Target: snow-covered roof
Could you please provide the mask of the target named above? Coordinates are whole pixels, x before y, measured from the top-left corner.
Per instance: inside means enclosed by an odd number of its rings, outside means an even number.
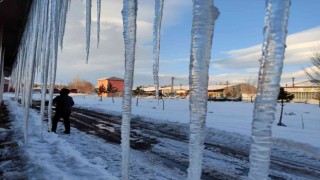
[[[98,79],[99,80],[114,80],[123,81],[124,79],[116,77],[107,77]]]
[[[184,90],[189,90],[189,86],[174,86],[174,89],[177,90],[179,89]],[[162,87],[159,89],[171,89],[171,86],[164,86],[166,87]]]
[[[144,87],[142,88],[143,90],[148,92],[151,91],[155,91],[155,86],[147,86],[149,87]]]
[[[212,90],[223,89],[227,87],[227,85],[209,85],[208,88],[208,90]],[[189,90],[189,86],[174,86],[174,88],[173,86],[174,90]],[[150,86],[146,87],[143,87],[143,90],[148,91],[155,91],[155,86]],[[167,86],[163,87],[158,88],[161,90],[171,90],[171,86]]]
[[[208,90],[214,90],[223,89],[227,87],[227,85],[209,85],[208,88]]]
[[[320,86],[316,84],[318,83],[314,83],[308,80],[307,81],[297,82],[294,84],[294,87],[313,87]],[[292,87],[292,84],[287,84],[288,89],[290,87]]]

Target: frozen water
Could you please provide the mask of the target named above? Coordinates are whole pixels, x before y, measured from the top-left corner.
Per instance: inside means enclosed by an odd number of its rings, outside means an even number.
[[[125,49],[125,65],[124,86],[123,95],[122,110],[123,108],[122,115],[121,136],[122,158],[122,179],[128,179],[128,166],[129,160],[130,138],[130,124],[131,118],[132,92],[133,80],[134,68],[135,54],[136,36],[136,32],[137,4],[137,0],[123,0],[123,8],[122,12],[123,22]]]
[[[211,52],[213,34],[215,22],[219,15],[219,11],[213,4],[213,0],[193,0],[193,12],[192,35],[189,78],[190,94],[190,121],[189,154],[189,158],[188,179],[193,180],[200,179],[202,170],[202,157],[204,145],[204,133],[206,120],[207,106],[207,100],[208,74]]]
[[[61,2],[60,1],[61,9],[60,7],[59,18],[59,41],[60,47],[62,50],[63,46],[63,39],[65,30],[66,18],[70,2],[70,0],[65,0]]]
[[[21,104],[25,107],[24,118],[24,135],[25,143],[28,144],[29,109],[31,102],[33,85],[36,72],[40,70],[42,87],[42,95],[41,116],[43,120],[44,108],[44,103],[47,81],[49,72],[50,70],[50,93],[48,113],[49,115],[49,125],[51,121],[51,114],[53,92],[55,81],[57,62],[58,41],[62,42],[63,35],[67,10],[69,6],[69,1],[61,1],[53,0],[55,1],[43,0],[35,0],[31,5],[29,16],[21,41],[18,51],[17,58],[13,67],[11,79],[12,83],[15,87],[15,100],[21,99]]]
[[[87,52],[86,59],[86,63],[88,63],[89,53],[90,48],[90,44],[91,28],[91,10],[92,2],[91,0],[87,0],[86,3],[86,54]]]
[[[51,21],[52,25],[51,38],[50,48],[52,52],[51,51],[50,58],[50,71],[49,82],[50,86],[49,93],[48,115],[49,123],[49,128],[51,125],[52,121],[51,116],[52,118],[52,112],[53,96],[55,83],[57,66],[57,55],[58,51],[57,49],[58,45],[59,31],[59,19],[56,17],[58,17],[59,9],[59,2],[62,3],[61,1],[52,1],[51,4]]]
[[[257,95],[255,102],[252,126],[252,142],[250,156],[250,164],[249,179],[267,179],[268,175],[270,160],[270,154],[272,142],[272,137],[271,126],[275,118],[275,112],[280,85],[279,84],[282,71],[284,55],[286,44],[285,44],[287,32],[287,26],[290,4],[290,0],[279,1],[275,0],[268,0],[267,2],[265,23],[263,51],[260,70],[259,85]]]
[[[2,103],[3,99],[3,92],[4,76],[3,78],[4,74],[3,71],[4,63],[4,59],[2,53],[3,55],[2,51],[3,47],[2,49],[2,44],[3,28],[1,23],[0,25],[0,71],[1,69],[0,73],[1,71],[0,76],[0,104]]]
[[[99,47],[100,37],[100,21],[101,7],[101,0],[97,0],[97,47]]]
[[[158,75],[159,71],[159,63],[160,45],[161,28],[161,24],[163,11],[164,0],[156,0],[155,3],[155,13],[153,29],[153,61],[154,59],[153,68],[153,72],[156,96],[157,99],[159,99],[159,79]]]

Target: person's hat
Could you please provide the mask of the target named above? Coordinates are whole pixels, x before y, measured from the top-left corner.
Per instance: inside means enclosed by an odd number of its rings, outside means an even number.
[[[60,90],[60,95],[68,95],[70,92],[70,90],[66,88],[64,88]]]

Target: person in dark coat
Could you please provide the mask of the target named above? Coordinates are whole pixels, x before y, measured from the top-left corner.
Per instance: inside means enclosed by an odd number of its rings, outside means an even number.
[[[64,88],[60,90],[60,95],[55,97],[53,100],[53,102],[56,106],[56,111],[53,120],[52,124],[52,128],[51,130],[52,132],[56,132],[57,124],[60,118],[63,118],[64,122],[65,129],[64,133],[69,134],[70,134],[70,120],[69,118],[71,113],[71,109],[74,104],[73,98],[67,95],[71,92],[69,91],[71,90]]]

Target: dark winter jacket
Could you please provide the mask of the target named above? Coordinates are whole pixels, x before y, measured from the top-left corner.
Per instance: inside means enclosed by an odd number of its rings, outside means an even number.
[[[62,114],[71,113],[71,109],[74,104],[73,98],[69,96],[66,94],[62,94],[58,96],[57,96],[53,99],[53,103],[57,104],[56,105],[56,113],[58,114]]]

